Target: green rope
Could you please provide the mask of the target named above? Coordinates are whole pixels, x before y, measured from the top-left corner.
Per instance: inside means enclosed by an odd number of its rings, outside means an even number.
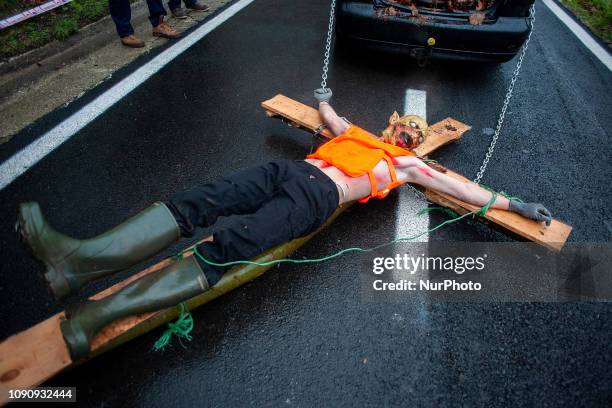
[[[452,210],[448,208],[442,207],[427,207],[422,209],[417,212],[417,216],[421,216],[424,214],[435,211],[439,211],[451,217],[455,217],[459,216],[459,214]]]
[[[415,240],[421,236],[435,231],[445,226],[458,221],[471,215],[476,215],[484,217],[497,198],[497,192],[490,190],[492,195],[488,203],[481,208],[467,213],[463,215],[459,215],[452,210],[441,207],[433,207],[420,210],[416,215],[421,215],[427,212],[439,210],[453,217],[428,230],[409,237],[401,237],[385,243],[369,248],[361,248],[357,247],[347,248],[330,255],[321,258],[309,259],[290,259],[286,258],[260,262],[246,260],[221,263],[217,263],[204,258],[197,249],[197,245],[193,247],[194,254],[205,263],[212,266],[223,267],[227,267],[237,265],[245,265],[268,266],[276,264],[285,263],[301,264],[304,263],[318,263],[330,260],[341,256],[350,252],[370,252],[393,244]],[[156,351],[162,350],[169,345],[173,336],[177,336],[182,345],[181,339],[185,339],[189,341],[192,339],[191,332],[194,326],[193,318],[185,304],[180,303],[181,311],[175,323],[168,323],[167,328],[154,345],[153,348]],[[183,256],[182,252],[176,255],[179,259]]]
[[[519,197],[511,196],[510,194],[503,192],[505,191],[501,191],[498,193],[509,200],[514,201],[523,202],[525,201],[521,200]],[[493,193],[495,192],[493,189],[483,184],[479,184],[479,186]]]
[[[476,214],[482,217],[484,217],[492,204],[496,201],[497,197],[497,192],[493,191],[490,192],[492,192],[492,196],[488,203],[477,211]]]
[[[176,322],[167,324],[167,328],[157,341],[155,343],[153,347],[153,351],[159,351],[165,349],[170,344],[173,335],[179,338],[180,344],[184,347],[181,339],[185,339],[191,341],[192,337],[190,333],[193,329],[194,325],[193,318],[191,314],[184,303],[180,303],[181,310]]]
[[[207,259],[198,252],[197,245],[193,247],[194,253],[200,260],[206,264],[217,267],[228,267],[236,265],[244,265],[267,266],[283,263],[301,264],[306,263],[318,263],[327,261],[341,256],[347,253],[354,252],[359,252],[361,253],[374,251],[387,246],[402,242],[412,241],[426,234],[431,233],[441,228],[446,225],[456,222],[471,215],[477,215],[483,217],[495,201],[497,197],[497,193],[493,191],[491,198],[487,204],[481,208],[445,221],[441,223],[433,228],[409,237],[401,237],[385,243],[369,248],[363,248],[357,247],[347,248],[330,255],[324,257],[311,259],[290,259],[286,258],[260,262],[246,260],[234,261],[222,263],[217,263]]]

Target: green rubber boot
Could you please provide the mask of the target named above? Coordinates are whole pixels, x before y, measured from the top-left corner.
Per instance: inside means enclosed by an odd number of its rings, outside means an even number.
[[[37,202],[21,203],[16,228],[24,242],[34,256],[45,264],[46,271],[44,275],[53,294],[58,300],[77,290],[88,282],[127,268],[154,255],[172,244],[180,238],[179,227],[168,208],[163,203],[156,203],[113,229],[94,238],[83,240],[73,239],[54,230],[45,219]]]
[[[117,319],[133,315],[156,311],[176,305],[208,290],[209,286],[204,273],[193,256],[188,256],[173,263],[165,268],[149,274],[131,283],[117,292],[102,299],[93,301],[89,300],[71,310],[66,311],[67,319],[60,324],[63,336],[69,349],[72,360],[76,361],[89,355],[91,351],[91,340],[96,333],[109,324]]]

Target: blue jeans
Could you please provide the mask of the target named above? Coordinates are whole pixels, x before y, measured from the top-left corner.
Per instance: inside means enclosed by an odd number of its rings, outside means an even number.
[[[168,6],[170,10],[173,10],[181,7],[181,0],[169,0],[168,2]],[[196,0],[184,0],[185,5],[188,7],[189,7],[196,3]]]
[[[119,37],[124,37],[135,33],[131,24],[131,9],[129,0],[109,0],[109,7],[111,16],[116,26]],[[162,0],[146,0],[149,10],[149,19],[153,27],[156,27],[160,21],[160,17],[167,14],[162,2]]]

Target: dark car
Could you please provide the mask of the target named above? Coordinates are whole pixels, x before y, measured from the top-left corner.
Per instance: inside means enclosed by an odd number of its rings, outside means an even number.
[[[436,58],[459,59],[493,62],[503,62],[512,59],[517,53],[529,34],[531,28],[528,20],[530,7],[535,0],[357,0],[338,0],[336,32],[342,43],[405,52],[424,61],[430,57]]]

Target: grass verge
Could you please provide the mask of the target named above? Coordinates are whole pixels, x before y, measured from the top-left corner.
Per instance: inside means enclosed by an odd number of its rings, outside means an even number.
[[[77,31],[83,26],[96,21],[108,14],[108,0],[73,0],[72,2],[6,29],[0,31],[0,60],[5,60],[11,57],[41,46],[54,40],[64,40]],[[48,0],[0,0],[0,19],[31,8],[43,3]]]
[[[612,0],[560,0],[562,4],[572,11],[577,17],[608,45],[612,44]]]

